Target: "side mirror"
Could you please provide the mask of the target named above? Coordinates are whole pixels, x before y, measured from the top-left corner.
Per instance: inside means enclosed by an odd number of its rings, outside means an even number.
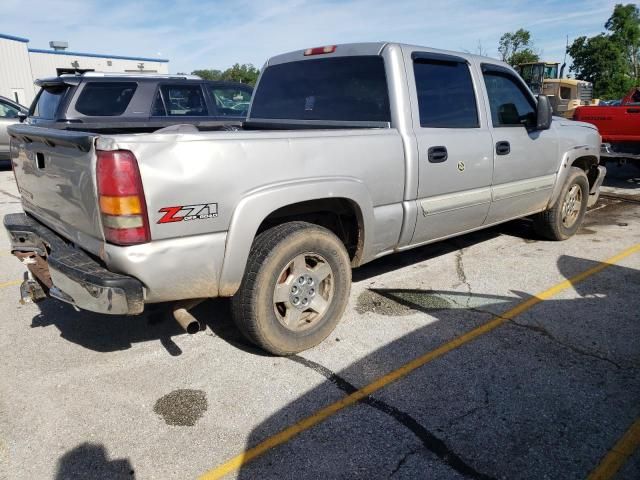
[[[536,114],[536,130],[546,130],[550,128],[552,121],[552,110],[551,105],[547,96],[543,95],[539,95],[538,100]]]
[[[28,115],[27,113],[23,112],[19,112],[17,116],[20,122],[23,123],[26,119]]]

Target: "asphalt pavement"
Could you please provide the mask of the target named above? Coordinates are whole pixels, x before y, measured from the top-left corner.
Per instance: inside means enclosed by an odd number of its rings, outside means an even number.
[[[161,310],[136,317],[107,317],[79,311],[54,300],[21,306],[17,289],[25,268],[9,254],[6,233],[0,230],[0,479],[187,479],[191,478],[292,479],[338,478],[459,479],[640,479],[640,342],[640,177],[630,167],[610,170],[600,202],[590,211],[580,233],[566,242],[548,242],[537,237],[526,219],[377,260],[355,271],[349,306],[337,330],[320,346],[287,359],[269,356],[247,344],[234,328],[226,300],[207,301],[193,310],[207,329],[189,336]],[[0,216],[22,210],[11,172],[0,170]]]

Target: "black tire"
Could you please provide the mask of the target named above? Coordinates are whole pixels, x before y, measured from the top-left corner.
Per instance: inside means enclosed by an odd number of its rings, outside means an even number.
[[[259,234],[254,240],[240,288],[231,301],[234,320],[239,329],[247,339],[270,353],[278,355],[291,355],[310,348],[320,343],[333,331],[340,319],[347,304],[351,285],[351,270],[349,257],[343,244],[331,231],[317,225],[296,221],[275,226]],[[302,288],[308,288],[307,294],[320,296],[323,288],[324,314],[317,313],[311,308],[301,313],[301,319],[293,321],[291,328],[287,324],[287,317],[295,318],[298,314],[292,303],[297,297],[288,297],[287,303],[277,303],[277,288],[289,295],[293,288],[299,286],[294,283],[300,279],[299,268],[301,256],[305,266],[312,273],[319,270],[317,266],[330,267],[330,274],[323,280],[317,281],[317,292],[312,292],[311,287],[304,284]],[[299,301],[308,299],[300,297]],[[314,258],[318,262],[313,265]],[[303,310],[301,305],[297,310]]]
[[[571,167],[559,196],[551,208],[538,214],[534,218],[534,227],[536,232],[541,236],[550,240],[566,240],[575,234],[581,227],[587,207],[589,196],[589,186],[588,179],[583,169],[575,167]],[[580,191],[580,201],[576,211],[577,215],[571,224],[567,225],[563,220],[563,207],[568,199],[568,195],[575,185]]]

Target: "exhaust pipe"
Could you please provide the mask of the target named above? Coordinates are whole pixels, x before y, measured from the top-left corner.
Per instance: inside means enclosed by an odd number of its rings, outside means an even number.
[[[200,303],[204,301],[204,299],[195,299],[177,303],[173,309],[173,317],[186,333],[193,334],[198,333],[201,329],[200,322],[188,311]]]

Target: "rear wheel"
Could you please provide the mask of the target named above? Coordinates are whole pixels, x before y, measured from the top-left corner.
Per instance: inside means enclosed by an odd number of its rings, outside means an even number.
[[[534,226],[537,233],[550,240],[564,240],[574,235],[581,226],[587,207],[589,195],[589,184],[586,174],[582,169],[572,166],[558,199],[551,208],[534,216]]]
[[[349,257],[343,244],[331,231],[319,226],[303,222],[289,222],[272,228],[260,234],[253,243],[244,277],[239,290],[232,299],[232,309],[235,322],[245,337],[265,350],[278,355],[293,354],[315,346],[327,337],[339,322],[347,303],[351,282],[351,273]]]

